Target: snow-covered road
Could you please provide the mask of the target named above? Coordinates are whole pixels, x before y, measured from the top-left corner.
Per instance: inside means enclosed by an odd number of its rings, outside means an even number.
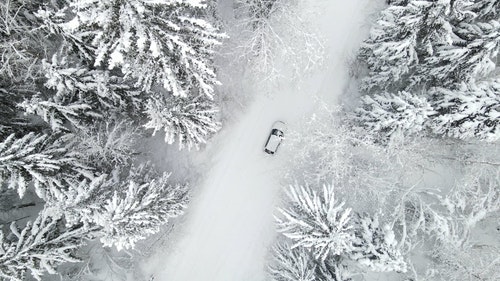
[[[321,29],[327,40],[327,48],[329,55],[326,68],[309,77],[301,85],[300,89],[291,85],[276,89],[272,95],[261,94],[256,91],[252,102],[239,119],[225,127],[213,141],[210,163],[211,168],[201,186],[193,197],[184,223],[175,232],[176,241],[174,247],[148,261],[145,270],[155,276],[155,280],[168,281],[259,281],[266,280],[265,266],[268,250],[275,236],[273,214],[280,190],[280,172],[289,153],[284,146],[276,156],[269,156],[263,152],[263,147],[273,122],[280,120],[287,122],[290,130],[299,125],[300,121],[314,111],[316,95],[332,101],[343,91],[347,75],[346,56],[353,53],[362,36],[361,27],[369,10],[368,4],[374,0],[329,0],[324,2],[328,8],[324,11]]]

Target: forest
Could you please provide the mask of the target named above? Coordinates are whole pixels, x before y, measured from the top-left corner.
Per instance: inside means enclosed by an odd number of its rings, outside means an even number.
[[[368,37],[364,40],[352,62],[351,84],[343,97],[344,107],[326,107],[312,118],[306,119],[304,129],[295,136],[294,148],[301,152],[290,162],[288,204],[280,208],[276,221],[282,237],[274,249],[275,262],[269,266],[274,280],[374,280],[379,275],[384,280],[494,280],[500,279],[499,240],[500,183],[499,148],[500,97],[498,59],[500,44],[499,21],[500,1],[432,1],[392,0],[387,4],[375,18]],[[359,99],[352,103],[353,96]]]
[[[315,33],[304,17],[310,6],[307,0],[229,0],[236,27],[231,27],[221,14],[222,1],[210,0],[1,0],[0,9],[0,280],[154,280],[148,276],[138,276],[130,262],[145,258],[137,251],[138,244],[167,231],[185,212],[198,179],[158,165],[151,156],[158,153],[147,142],[158,137],[167,145],[188,155],[204,149],[238,111],[237,105],[250,103],[251,98],[229,93],[227,84],[241,76],[233,62],[238,60],[250,82],[273,86],[287,75],[299,80],[328,62],[320,34]],[[500,0],[384,0],[370,18],[368,35],[348,59],[349,78],[338,104],[325,101],[312,116],[304,116],[300,129],[292,130],[283,153],[291,152],[281,178],[283,199],[273,215],[278,233],[266,266],[270,281],[424,280],[500,280],[500,57]],[[103,254],[110,271],[118,267],[123,273],[107,276],[91,265]],[[164,155],[169,162],[182,161],[173,153]],[[279,71],[286,61],[290,74]]]

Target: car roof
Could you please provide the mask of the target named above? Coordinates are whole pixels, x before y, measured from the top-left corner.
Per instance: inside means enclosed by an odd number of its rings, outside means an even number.
[[[273,150],[275,150],[280,143],[281,142],[281,138],[275,135],[271,135],[267,143],[266,148]]]

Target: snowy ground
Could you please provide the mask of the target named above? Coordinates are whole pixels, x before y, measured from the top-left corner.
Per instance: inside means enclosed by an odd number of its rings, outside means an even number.
[[[197,188],[183,223],[174,232],[172,246],[162,250],[143,265],[147,276],[154,275],[156,280],[169,281],[257,281],[266,279],[265,267],[268,250],[276,234],[274,229],[273,214],[280,192],[280,173],[288,153],[285,140],[281,151],[275,156],[269,156],[263,152],[263,146],[273,122],[280,120],[287,122],[290,131],[298,126],[302,119],[313,112],[318,97],[334,102],[344,89],[347,78],[347,58],[354,53],[356,48],[366,31],[365,20],[368,13],[373,10],[373,0],[331,0],[324,3],[327,7],[322,15],[320,27],[327,40],[327,49],[329,54],[326,67],[318,71],[300,84],[290,84],[276,88],[271,95],[261,93],[256,89],[246,89],[254,98],[238,119],[228,123],[212,142],[207,155],[212,155],[206,164],[211,168],[201,186]]]

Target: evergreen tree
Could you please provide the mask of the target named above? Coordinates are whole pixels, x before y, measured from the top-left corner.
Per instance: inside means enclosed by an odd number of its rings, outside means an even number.
[[[76,180],[69,179],[64,182],[64,188],[54,189],[48,189],[43,196],[46,200],[45,207],[47,214],[56,219],[64,219],[66,226],[71,227],[78,225],[87,230],[94,229],[94,233],[100,229],[95,222],[95,213],[103,202],[111,196],[114,190],[112,184],[113,180],[108,178],[108,175],[102,174],[92,179]]]
[[[465,139],[476,138],[489,141],[496,141],[500,139],[500,79],[493,79],[472,84],[461,84],[460,88],[456,90],[451,90],[439,87],[431,90],[435,98],[435,108],[440,113],[431,120],[431,127],[435,133],[461,139]]]
[[[377,216],[372,218],[365,214],[364,216],[358,216],[355,222],[354,231],[356,239],[353,244],[355,248],[351,254],[350,252],[350,259],[354,260],[374,271],[385,272],[393,271],[400,272],[406,272],[407,265],[397,247],[397,242],[395,239],[395,235],[389,225],[380,226],[379,221]]]
[[[119,2],[109,0],[103,1],[79,1],[67,0],[75,17],[63,26],[68,32],[72,32],[76,37],[95,49],[94,56],[94,66],[102,66],[110,69],[119,68],[125,76],[135,77],[143,90],[148,91],[155,85],[159,85],[176,96],[185,97],[194,91],[212,97],[215,85],[219,83],[216,79],[214,70],[210,63],[214,48],[222,37],[215,27],[198,15],[203,14],[205,6],[202,1],[184,1],[180,0],[163,2],[154,2],[138,0]]]
[[[115,75],[110,71],[90,68],[83,64],[70,64],[68,54],[59,54],[53,56],[51,62],[44,60],[42,64],[46,80],[44,86],[48,89],[52,90],[50,93],[50,99],[60,104],[70,103],[79,101],[89,105],[94,111],[103,112],[108,112],[107,115],[118,114],[120,111],[139,112],[143,110],[144,94],[137,89],[131,86],[132,82]]]
[[[82,245],[87,234],[87,232],[78,227],[63,229],[60,226],[60,221],[54,219],[43,211],[38,216],[34,222],[28,222],[23,228],[19,228],[15,223],[11,223],[9,235],[0,230],[0,278],[8,280],[12,280],[19,281],[26,280],[26,274],[28,270],[35,279],[41,280],[43,273],[55,274],[56,267],[60,264],[66,262],[75,262],[79,261],[74,254],[75,250]]]
[[[19,138],[12,134],[0,143],[0,184],[6,184],[7,188],[16,189],[22,198],[29,184],[33,182],[38,193],[44,199],[43,195],[47,189],[58,188],[61,183],[61,179],[88,177],[93,177],[88,167],[78,161],[77,155],[71,152],[71,149],[64,140],[64,136],[56,136],[38,135],[30,133]]]
[[[325,260],[330,255],[340,255],[353,251],[353,243],[355,238],[352,232],[352,225],[349,225],[351,208],[344,208],[344,202],[338,202],[334,196],[333,187],[329,185],[324,185],[321,193],[318,193],[311,188],[306,186],[292,186],[289,191],[288,195],[291,201],[291,206],[287,209],[278,209],[282,216],[276,218],[279,231],[285,236],[291,239],[294,243],[292,247],[304,247],[312,250],[315,257],[321,260]]]
[[[38,28],[40,23],[33,13],[43,6],[45,1],[41,0],[26,1],[22,0],[11,0],[0,2],[0,49],[2,54],[0,57],[0,80],[6,79],[13,83],[34,83],[34,80],[41,76],[37,62],[39,57],[43,57],[44,49],[52,44]]]
[[[316,265],[310,251],[303,247],[298,247],[292,248],[287,242],[281,242],[273,247],[273,255],[274,263],[269,266],[269,271],[274,281],[313,281],[317,280],[316,275]]]
[[[46,2],[42,6],[35,10],[34,16],[39,20],[39,29],[42,30],[50,36],[57,44],[58,48],[53,48],[53,54],[64,53],[64,57],[71,55],[75,56],[71,58],[74,63],[82,63],[87,66],[83,68],[89,69],[94,60],[95,47],[88,43],[74,33],[77,24],[74,12],[70,10],[69,1],[64,0],[56,2],[54,1]],[[44,58],[48,59],[50,56]],[[72,18],[72,20],[67,20]]]
[[[193,99],[179,97],[159,95],[154,95],[149,99],[145,112],[150,121],[143,126],[148,129],[153,129],[153,134],[162,129],[165,133],[165,143],[172,144],[177,141],[180,149],[186,148],[190,150],[193,147],[198,149],[200,144],[205,142],[208,137],[216,132],[220,129],[220,124],[216,119],[217,110],[212,101],[203,96],[199,96]]]
[[[109,246],[113,245],[120,249],[133,247],[137,241],[145,238],[149,235],[157,233],[162,225],[166,224],[171,218],[181,215],[184,211],[187,201],[187,186],[178,184],[172,185],[168,183],[169,175],[165,173],[157,179],[143,183],[139,183],[132,181],[120,183],[123,187],[113,193],[111,197],[104,202],[100,202],[98,210],[95,214],[95,223],[101,227],[101,240],[105,246]]]
[[[462,139],[477,138],[484,140],[494,141],[498,139],[496,128],[498,114],[496,92],[498,92],[496,79],[487,78],[496,70],[496,60],[500,47],[500,22],[497,15],[500,5],[498,1],[483,0],[473,1],[460,0],[454,1],[410,1],[389,1],[390,6],[382,15],[372,35],[361,50],[360,58],[366,60],[370,72],[364,81],[363,89],[368,90],[374,88],[385,89],[389,88],[406,89],[420,85],[421,98],[402,91],[395,95],[384,93],[363,97],[363,108],[357,110],[357,119],[372,132],[381,132],[389,136],[398,131],[411,134],[421,131],[430,126],[435,133]],[[402,31],[405,39],[414,37],[412,53],[417,54],[417,59],[412,61],[412,67],[407,67],[383,46],[403,46],[399,38],[394,37]],[[413,30],[408,30],[405,25],[414,23]],[[396,71],[398,75],[392,75],[387,71]],[[394,66],[387,65],[394,62]]]
[[[93,229],[93,235],[100,238],[105,246],[115,246],[119,249],[132,248],[138,240],[144,239],[148,235],[157,233],[162,225],[166,224],[171,218],[181,215],[187,203],[187,185],[176,184],[172,185],[168,181],[170,175],[165,173],[156,177],[151,171],[145,170],[143,166],[133,167],[129,170],[115,171],[110,176],[102,175],[91,180],[79,181],[67,181],[69,188],[62,190],[57,190],[45,196],[49,198],[46,208],[51,215],[57,218],[64,218],[68,227],[79,225],[86,229]]]
[[[395,3],[383,11],[381,16],[370,32],[370,36],[363,44],[359,54],[360,59],[367,64],[369,71],[368,77],[364,78],[362,88],[368,90],[375,88],[384,90],[391,89],[406,89],[409,85],[420,83],[421,78],[414,75],[415,68],[426,55],[432,54],[435,45],[451,43],[452,29],[447,19],[450,9],[450,1],[410,1],[406,4],[399,2]]]
[[[476,1],[459,0],[455,1],[430,1],[405,0],[401,1],[387,1],[390,5],[382,14],[368,39],[364,43],[359,54],[360,59],[366,62],[369,70],[369,75],[363,81],[363,90],[369,90],[374,88],[385,90],[389,89],[406,90],[418,85],[431,86],[445,86],[451,88],[459,82],[473,82],[478,77],[484,77],[493,71],[496,66],[495,59],[500,48],[498,11],[500,6],[497,1],[486,0]]]
[[[376,94],[372,96],[368,95],[362,97],[363,107],[356,110],[357,120],[370,132],[375,134],[380,133],[385,137],[389,137],[396,133],[402,133],[406,135],[415,134],[425,129],[428,121],[436,113],[425,97],[420,97],[404,91],[394,94],[388,93]]]
[[[278,229],[283,235],[291,240],[291,245],[283,244],[273,251],[278,264],[271,268],[271,273],[275,280],[305,280],[314,272],[314,280],[350,280],[350,273],[344,261],[349,260],[375,271],[391,271],[406,272],[406,264],[400,252],[392,229],[387,225],[381,227],[377,217],[362,216],[358,215],[351,216],[350,209],[344,208],[344,203],[339,203],[335,198],[332,186],[324,186],[321,194],[308,187],[298,186],[292,186],[289,195],[291,201],[288,209],[279,209],[282,217],[277,218]],[[285,273],[280,274],[278,269]]]
[[[91,106],[81,101],[77,101],[69,103],[60,103],[55,101],[51,98],[47,99],[42,98],[39,94],[25,100],[17,106],[23,109],[25,114],[41,117],[52,130],[58,132],[66,132],[68,133],[76,129],[84,129],[95,118],[102,118],[101,114],[92,110]]]
[[[500,2],[496,0],[476,0],[471,4],[471,8],[470,10],[474,12],[477,17],[484,21],[494,20],[498,20],[498,16],[500,12]]]
[[[471,83],[481,77],[485,77],[491,73],[496,67],[496,58],[500,49],[500,21],[497,19],[485,22],[477,21],[472,22],[462,21],[454,28],[454,32],[459,39],[452,44],[448,44],[437,47],[435,52],[424,60],[419,68],[419,74],[425,76],[431,85],[442,86],[452,88],[461,82]]]
[[[350,271],[347,265],[341,264],[341,260],[339,257],[336,257],[325,260],[324,262],[319,262],[318,269],[316,276],[318,281],[352,281],[352,277],[355,273]]]
[[[38,132],[42,131],[43,127],[32,123],[24,116],[20,116],[17,109],[17,105],[21,98],[20,94],[7,88],[2,88],[0,83],[0,140],[3,140],[12,134],[26,134],[31,131]]]
[[[110,171],[119,166],[125,166],[133,161],[133,157],[139,153],[136,149],[139,140],[141,136],[139,128],[135,123],[124,121],[115,121],[111,120],[98,123],[94,128],[85,129],[78,132],[75,137],[76,149],[81,153],[80,157],[87,163],[91,163],[95,167],[106,171]]]
[[[271,277],[276,281],[348,281],[352,280],[350,277],[351,273],[345,265],[341,264],[341,259],[337,257],[330,257],[324,261],[317,260],[309,249],[302,247],[291,247],[291,243],[284,241],[277,243],[273,248],[273,263],[268,267]]]

